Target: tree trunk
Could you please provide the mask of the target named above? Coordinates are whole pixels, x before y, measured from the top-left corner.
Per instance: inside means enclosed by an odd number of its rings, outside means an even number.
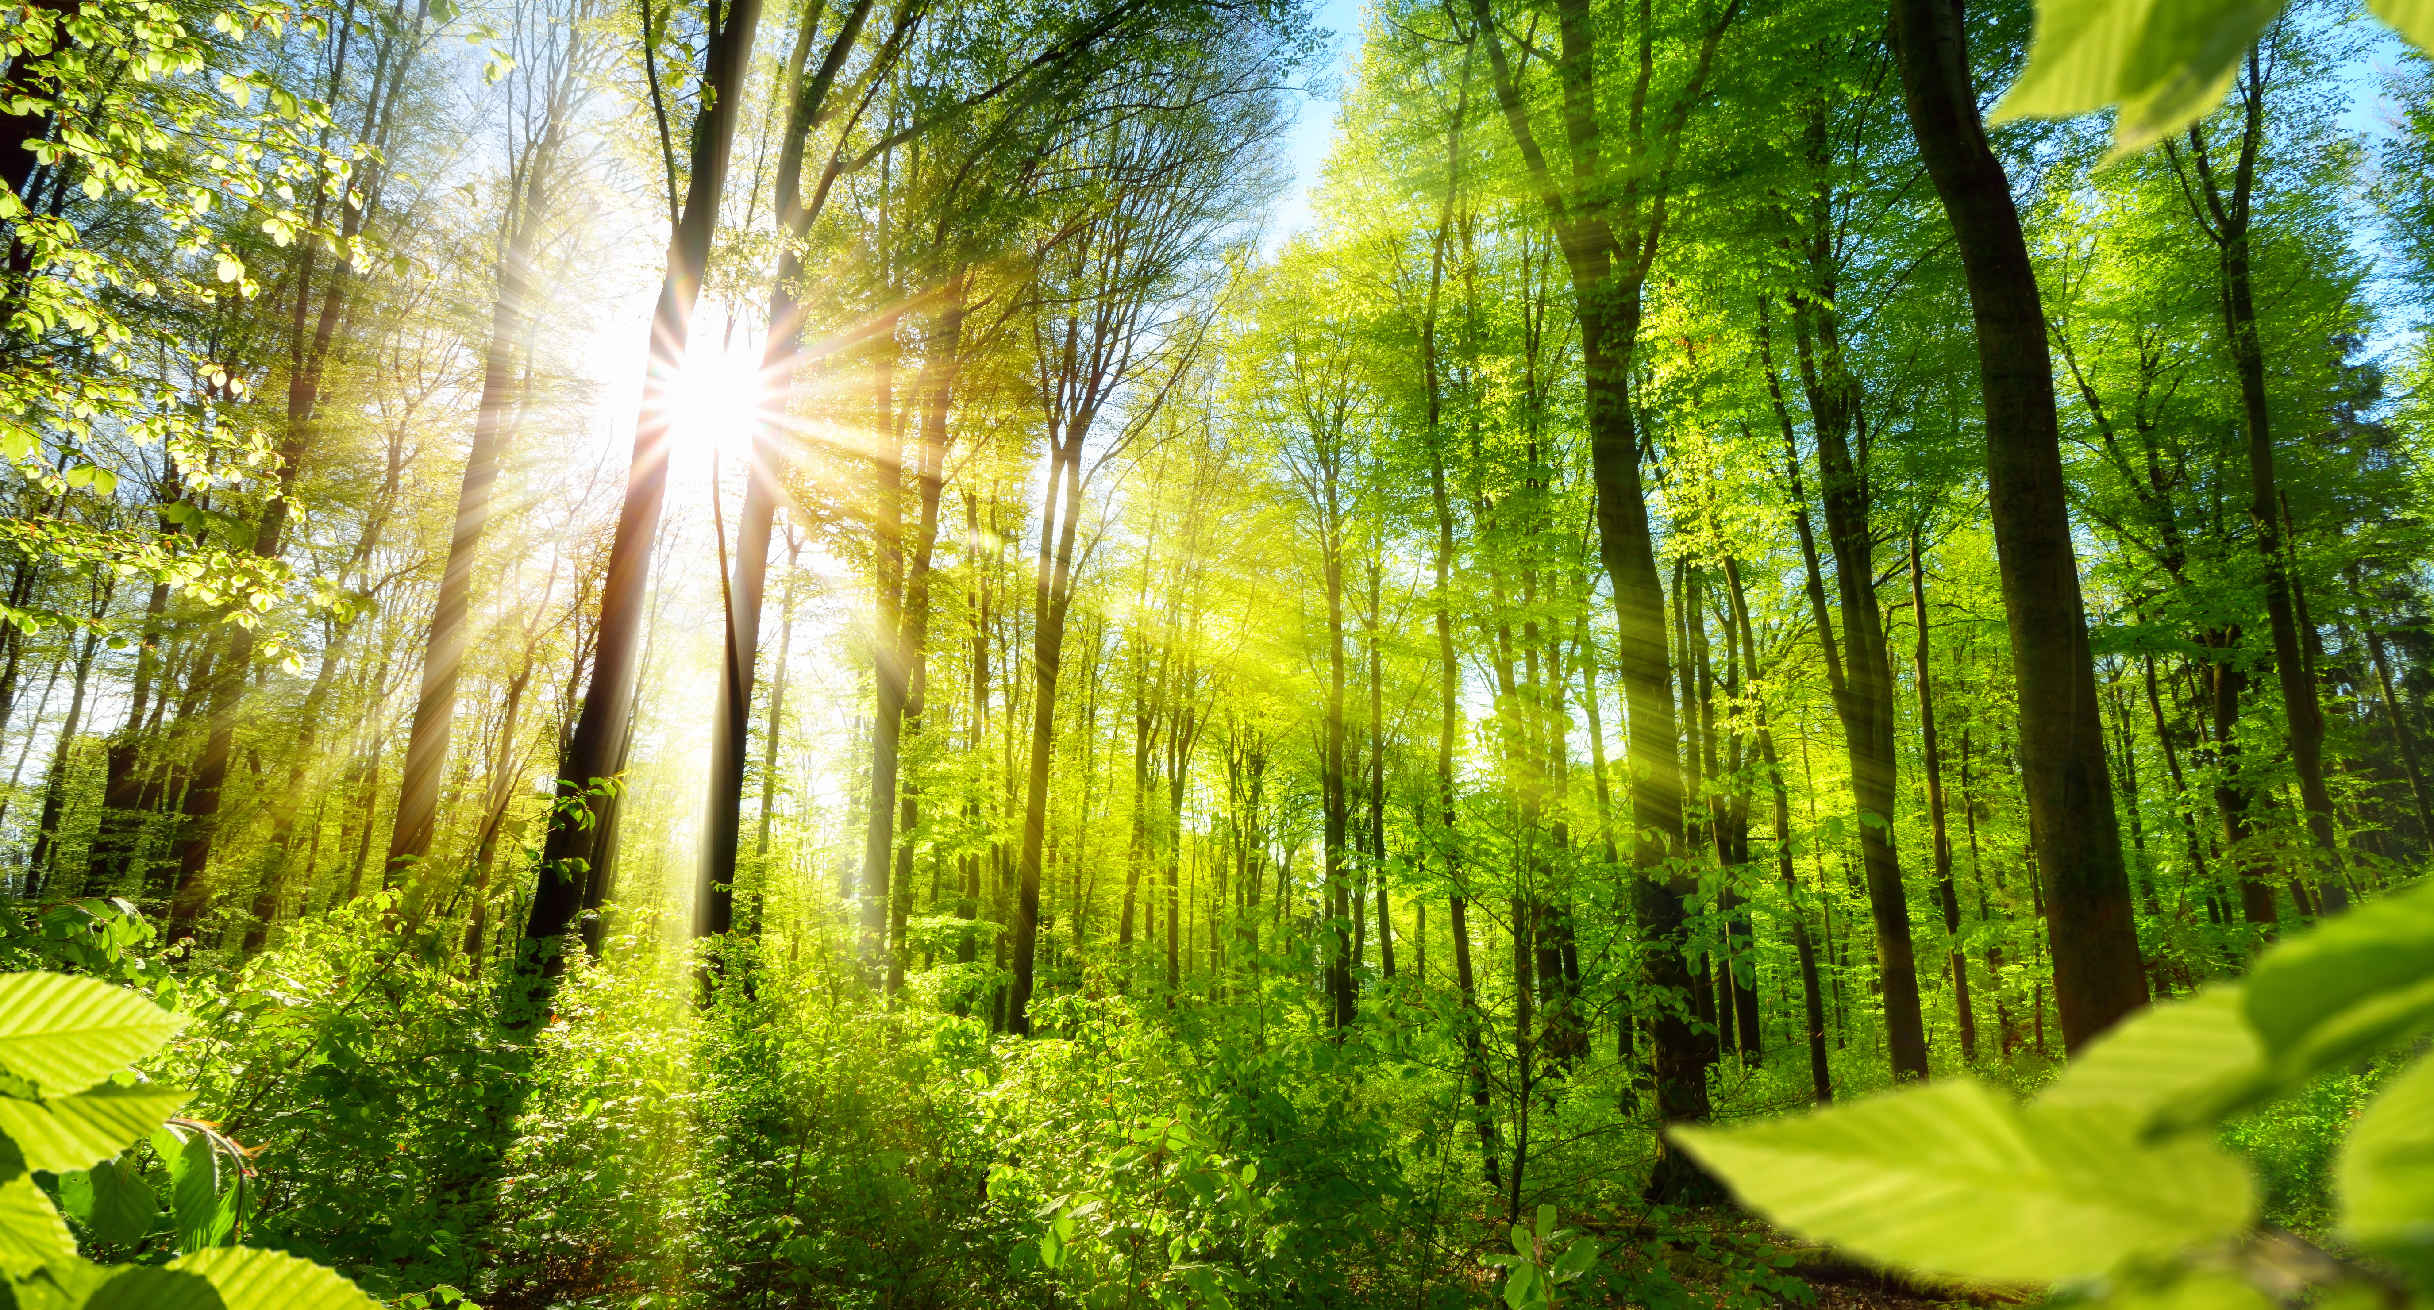
[[[557,116],[567,110],[566,90],[554,86],[544,101],[550,116],[523,162],[524,186],[509,208],[506,239],[495,272],[495,287],[474,428],[453,517],[449,546],[426,637],[419,690],[401,771],[398,808],[387,856],[390,866],[427,859],[434,838],[442,772],[450,748],[458,680],[471,638],[468,628],[473,572],[491,511],[491,498],[520,401],[516,394],[519,345],[526,336],[534,248],[540,236],[561,129]],[[571,26],[569,41],[581,40],[583,27]],[[570,48],[563,67],[571,70],[577,61]]]
[[[1374,556],[1368,568],[1367,657],[1369,666],[1368,723],[1369,750],[1367,787],[1368,797],[1369,876],[1374,879],[1381,976],[1391,981],[1396,973],[1390,903],[1385,861],[1384,748],[1382,678],[1380,642],[1382,566]]]
[[[2360,618],[2389,729],[2401,759],[2423,838],[2434,842],[2434,800],[2430,800],[2427,784],[2414,738],[2407,726],[2403,709],[2398,699],[2383,639],[2372,618],[2362,612]],[[2353,566],[2353,589],[2357,585]]]
[[[294,485],[312,443],[324,369],[355,280],[334,266],[319,285],[318,310],[312,310],[318,244],[301,244],[289,334],[288,380],[284,429],[276,455],[271,492],[257,519],[252,551],[264,561],[281,558]],[[181,807],[174,888],[164,938],[172,942],[191,936],[213,895],[205,878],[218,827],[237,720],[257,641],[252,628],[235,626],[215,670],[205,744],[195,762]],[[430,0],[420,0],[409,25],[400,0],[397,22],[378,48],[365,109],[364,139],[378,145],[393,122],[400,85],[427,20]],[[365,177],[352,185],[361,202],[345,206],[340,222],[341,236],[352,240],[377,208],[381,174],[376,162]],[[345,64],[343,35],[331,70],[329,102],[337,103]],[[329,201],[326,183],[317,187],[312,209],[317,222]]]
[[[869,371],[875,388],[866,438],[873,443],[868,493],[874,566],[871,642],[875,693],[868,800],[865,812],[865,841],[860,888],[860,955],[866,982],[875,989],[882,985],[886,969],[897,794],[905,704],[910,689],[902,642],[904,570],[902,504],[902,452],[894,416],[893,377],[896,348],[892,315],[874,333],[875,357]]]
[[[1045,839],[1048,782],[1055,744],[1055,712],[1065,624],[1071,595],[1073,546],[1081,510],[1081,446],[1093,416],[1086,413],[1068,418],[1067,431],[1051,447],[1035,573],[1034,696],[1031,747],[1024,797],[1024,824],[1019,860],[1007,1029],[1020,1036],[1031,1032],[1028,1004],[1034,992],[1043,845]]]
[[[649,355],[627,484],[603,578],[593,671],[557,781],[558,808],[552,812],[519,964],[530,1000],[540,1001],[563,966],[558,946],[582,907],[584,883],[611,837],[601,831],[602,785],[615,777],[629,732],[651,558],[665,497],[671,421],[670,394],[685,358],[691,316],[710,252],[755,32],[762,0],[732,0],[722,24],[714,23],[704,60],[704,106],[694,126],[687,193],[672,235],[649,341]],[[539,1019],[537,1003],[521,1022]]]
[[[724,932],[731,928],[749,712],[766,575],[768,542],[774,523],[784,458],[765,423],[755,423],[730,575],[725,579],[723,648],[714,707],[702,863],[695,880],[695,931],[698,936]],[[797,251],[816,214],[816,205],[806,205],[800,192],[806,137],[824,118],[839,67],[858,40],[873,0],[854,0],[817,71],[806,81],[802,76],[825,4],[808,4],[786,64],[784,86],[800,89],[790,100],[774,183],[774,205],[783,231],[775,273],[771,278],[762,374],[780,388],[792,386],[801,350],[802,312],[794,290],[802,277]]]
[[[1996,541],[2020,711],[2019,749],[2045,893],[2058,1008],[2066,1047],[2076,1051],[2148,999],[2109,780],[2061,463],[2046,320],[2005,170],[1985,135],[1969,64],[1960,0],[1890,0],[1892,42],[1915,138],[1956,236],[1974,314],[1987,433],[1990,519]]]
[[[43,798],[36,822],[34,843],[27,860],[23,896],[28,900],[37,900],[44,892],[56,848],[69,769],[85,706],[90,672],[100,644],[99,630],[89,629],[75,656],[70,703],[60,729],[49,768],[45,772]],[[98,589],[97,619],[107,606],[110,589],[106,584]]]
[[[1848,676],[1835,704],[1843,726],[1857,813],[1859,847],[1876,940],[1888,1051],[1895,1080],[1926,1078],[1927,1060],[1910,918],[1894,837],[1898,761],[1891,655],[1875,581],[1873,530],[1864,440],[1856,458],[1850,441],[1862,421],[1858,383],[1847,371],[1831,298],[1836,292],[1828,256],[1819,252],[1810,259],[1826,304],[1803,301],[1795,317],[1796,342],[1804,389],[1813,418],[1828,543],[1836,562],[1836,590],[1842,622]]]
[[[1327,606],[1328,678],[1321,761],[1326,938],[1324,980],[1330,1003],[1331,1022],[1339,1038],[1357,1018],[1352,966],[1351,909],[1349,886],[1347,751],[1345,712],[1346,671],[1342,525],[1334,500],[1335,489],[1331,480],[1326,487],[1327,503],[1323,505],[1323,577]]]
[[[1947,936],[1948,964],[1953,988],[1958,1034],[1965,1063],[1975,1064],[1977,1051],[1975,1021],[1970,998],[1967,958],[1960,944],[1960,913],[1953,873],[1953,858],[1938,747],[1932,689],[1930,627],[1925,606],[1922,533],[1913,530],[1910,543],[1911,596],[1916,636],[1916,682],[1918,695],[1922,765],[1926,785],[1938,900]]]

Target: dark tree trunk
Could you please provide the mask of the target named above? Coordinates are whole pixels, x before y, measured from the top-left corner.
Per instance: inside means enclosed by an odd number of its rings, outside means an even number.
[[[1081,446],[1093,416],[1086,414],[1069,417],[1067,428],[1052,447],[1043,507],[1035,577],[1034,682],[1031,745],[1024,796],[1023,833],[1018,865],[1007,1029],[1021,1036],[1031,1033],[1028,1005],[1034,992],[1043,848],[1045,839],[1048,783],[1055,745],[1055,712],[1067,610],[1071,599],[1073,549],[1081,507]]]
[[[2146,989],[2111,791],[2062,470],[2047,325],[2007,175],[1986,136],[1973,83],[1960,0],[1891,0],[1889,27],[1913,132],[1957,239],[1974,315],[1987,434],[1990,519],[1996,541],[2020,711],[2019,749],[2049,918],[2057,1003],[2066,1047],[2076,1050],[2146,1002]]]
[[[693,127],[688,188],[671,240],[649,340],[649,359],[626,487],[603,580],[592,671],[557,781],[559,808],[552,813],[519,963],[531,1000],[543,999],[563,965],[559,945],[581,910],[589,874],[608,852],[599,787],[617,776],[630,727],[651,561],[665,497],[671,418],[669,394],[684,361],[692,312],[708,260],[760,9],[760,0],[732,0],[721,23],[714,23],[704,62],[705,107]],[[539,1019],[537,1003],[522,1021]]]
[[[784,454],[765,423],[755,423],[732,561],[725,583],[722,657],[711,723],[712,736],[702,862],[695,878],[695,934],[720,934],[732,928],[749,710],[766,580],[768,546],[778,501]],[[774,182],[774,206],[785,234],[770,286],[762,375],[789,386],[798,367],[803,324],[796,290],[802,272],[797,251],[817,212],[800,194],[807,135],[824,118],[839,67],[858,40],[873,0],[854,0],[818,69],[806,80],[803,74],[825,3],[808,4],[785,67],[784,85],[792,89]]]

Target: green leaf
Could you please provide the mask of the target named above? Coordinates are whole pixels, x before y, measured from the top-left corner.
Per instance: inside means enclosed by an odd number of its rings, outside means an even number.
[[[2263,953],[2245,984],[2245,1016],[2263,1042],[2272,1075],[2283,1088],[2298,1086],[2325,1072],[2346,1066],[2434,1025],[2434,880],[2366,904]]]
[[[129,1267],[117,1272],[93,1291],[86,1301],[83,1310],[229,1310],[228,1303],[211,1281],[201,1275],[162,1267]]]
[[[2214,985],[2185,1000],[2159,1004],[2133,1015],[2069,1061],[2058,1078],[2036,1098],[2037,1105],[2108,1109],[2127,1116],[2136,1131],[2204,1125],[2249,1093],[2264,1070],[2264,1049],[2244,1017],[2242,989],[2233,985]]]
[[[18,1147],[30,1169],[54,1172],[78,1170],[112,1157],[156,1128],[185,1104],[189,1095],[184,1089],[155,1084],[126,1087],[105,1085],[88,1092],[39,1101],[0,1096],[0,1132]]]
[[[2094,1304],[2094,1310],[2274,1310],[2276,1303],[2255,1287],[2234,1275],[2218,1272],[2200,1272],[2174,1278],[2162,1284],[2133,1284],[2117,1287]]]
[[[129,1245],[147,1233],[158,1212],[158,1201],[138,1172],[123,1160],[113,1159],[60,1178],[61,1201],[68,1214],[82,1224],[94,1240],[113,1246]]]
[[[1554,1264],[1552,1272],[1556,1282],[1569,1282],[1589,1270],[1594,1264],[1600,1245],[1594,1240],[1583,1236],[1572,1242]]]
[[[1996,123],[2027,117],[2067,117],[2116,106],[2115,156],[2138,151],[2200,119],[2224,99],[2242,57],[2282,9],[2284,0],[2039,0],[2028,64],[1991,115]]]
[[[2434,1057],[2425,1057],[2387,1084],[2358,1117],[2334,1170],[2343,1231],[2359,1244],[2379,1251],[2434,1283]]]
[[[209,1138],[201,1133],[188,1133],[174,1154],[164,1152],[171,1177],[170,1208],[181,1251],[196,1252],[212,1247],[227,1235],[228,1229],[219,1202],[216,1153]]]
[[[1533,1265],[1521,1264],[1514,1267],[1504,1286],[1502,1299],[1509,1310],[1521,1310],[1525,1307],[1539,1303],[1539,1270]]]
[[[103,1266],[84,1260],[68,1260],[49,1265],[29,1277],[14,1282],[8,1290],[13,1293],[17,1310],[87,1310],[91,1296],[104,1282],[123,1270],[123,1266]]]
[[[204,1277],[226,1305],[238,1310],[380,1310],[379,1304],[343,1276],[325,1267],[285,1253],[253,1248],[226,1247],[185,1255],[169,1262],[168,1271]]]
[[[0,1068],[52,1093],[82,1092],[159,1049],[183,1023],[182,1017],[162,1009],[139,993],[90,979],[50,973],[0,974]]]
[[[2254,1185],[2240,1165],[2208,1142],[2188,1138],[2142,1147],[2117,1113],[2073,1107],[2022,1107],[1972,1081],[1955,1081],[1904,1090],[1802,1116],[1730,1130],[1676,1129],[1673,1136],[1753,1207],[1780,1225],[1878,1263],[1972,1279],[2020,1283],[2046,1283],[2101,1273],[2134,1256],[2160,1256],[2240,1231],[2255,1211]]]
[[[60,1214],[28,1175],[22,1173],[0,1185],[0,1273],[12,1278],[21,1278],[46,1265],[72,1258],[76,1252],[75,1242]]]
[[[2434,0],[2369,0],[2369,9],[2422,50],[2434,51]]]

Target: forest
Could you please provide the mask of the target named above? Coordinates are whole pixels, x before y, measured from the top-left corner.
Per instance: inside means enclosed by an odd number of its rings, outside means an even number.
[[[2434,1307],[2434,258],[2434,4],[2423,0],[598,0],[593,0],[0,0],[0,1280],[9,1310],[770,1310],[774,1307],[2302,1307]]]

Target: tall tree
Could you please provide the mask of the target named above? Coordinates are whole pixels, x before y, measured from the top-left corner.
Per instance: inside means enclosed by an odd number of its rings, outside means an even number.
[[[1891,0],[1889,25],[1912,130],[1957,241],[1975,323],[1987,439],[1990,504],[2020,708],[2019,750],[2054,962],[2056,1005],[2066,1046],[2075,1050],[2145,1003],[2147,996],[2110,779],[2061,462],[2050,353],[2042,304],[2005,167],[1995,153],[1981,118],[1960,0]]]
[[[1601,556],[1618,614],[1618,668],[1628,707],[1626,746],[1634,817],[1633,862],[1640,872],[1635,895],[1649,984],[1664,998],[1681,995],[1692,985],[1683,942],[1685,880],[1668,867],[1683,839],[1683,802],[1663,591],[1640,471],[1641,443],[1633,410],[1632,379],[1646,283],[1667,225],[1688,119],[1705,95],[1718,48],[1739,13],[1738,0],[1667,13],[1664,32],[1651,6],[1640,4],[1635,19],[1584,0],[1562,0],[1555,11],[1558,47],[1552,68],[1568,165],[1561,179],[1539,141],[1530,100],[1490,0],[1470,0],[1475,31],[1488,56],[1496,99],[1570,274],[1580,341]],[[1669,998],[1654,1017],[1658,1113],[1667,1124],[1705,1119],[1708,1099],[1697,1038]],[[1713,1186],[1689,1159],[1662,1140],[1649,1191],[1659,1197],[1687,1197]],[[1599,90],[1600,74],[1619,63],[1617,43],[1636,61],[1620,126]],[[1665,37],[1669,80],[1657,82],[1659,35]]]
[[[599,594],[599,613],[592,666],[571,736],[559,764],[556,794],[518,962],[536,1001],[562,968],[561,942],[580,910],[595,868],[613,851],[603,828],[628,743],[640,660],[647,584],[666,491],[673,389],[684,362],[692,317],[713,240],[760,12],[760,0],[705,0],[698,107],[690,132],[685,186],[678,206],[671,168],[672,231],[649,339],[648,358],[626,485]],[[658,35],[646,29],[646,44]]]

